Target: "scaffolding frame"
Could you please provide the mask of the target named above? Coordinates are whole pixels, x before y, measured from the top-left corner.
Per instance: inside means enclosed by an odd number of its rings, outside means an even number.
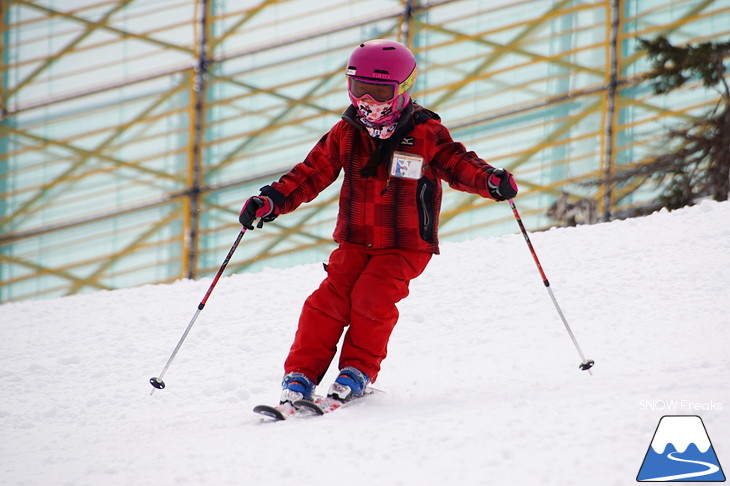
[[[65,2],[13,0],[2,3],[0,102],[0,302],[210,276],[239,227],[236,216],[243,201],[296,164],[345,109],[344,66],[352,46],[367,38],[384,37],[406,42],[418,58],[421,74],[413,97],[440,114],[452,135],[494,165],[506,167],[517,175],[525,224],[537,230],[557,224],[544,215],[560,194],[594,201],[605,221],[654,199],[655,189],[585,183],[609,178],[617,168],[638,163],[659,140],[665,127],[701,116],[717,99],[696,83],[670,96],[656,97],[641,81],[648,62],[636,48],[638,38],[666,35],[679,44],[725,38],[730,34],[730,5],[714,0],[517,0],[498,2],[471,0],[326,0],[315,5],[301,0],[234,1],[230,0],[77,0]],[[313,202],[247,236],[246,250],[229,268],[242,271],[324,260],[334,246],[330,236],[337,216],[337,182]],[[458,240],[514,232],[508,210],[472,195],[447,190],[440,219],[442,240]]]

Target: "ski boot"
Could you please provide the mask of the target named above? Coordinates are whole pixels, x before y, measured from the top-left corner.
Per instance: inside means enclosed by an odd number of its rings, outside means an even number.
[[[334,383],[329,388],[327,396],[343,403],[347,402],[353,399],[364,395],[366,388],[370,382],[369,377],[355,368],[351,367],[345,367],[340,372]]]
[[[293,403],[299,400],[306,400],[310,401],[313,399],[314,391],[316,386],[312,380],[302,373],[292,372],[284,376],[282,383],[282,392],[280,398],[280,404]]]

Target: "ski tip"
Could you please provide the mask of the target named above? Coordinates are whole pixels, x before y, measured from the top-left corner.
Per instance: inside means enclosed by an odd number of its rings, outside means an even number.
[[[267,417],[271,418],[276,421],[282,421],[287,419],[287,417],[281,410],[276,407],[271,406],[267,405],[258,405],[253,408],[253,412]]]
[[[303,410],[312,413],[316,415],[323,415],[327,412],[320,407],[320,405],[314,402],[306,400],[298,400],[293,403],[294,407],[299,411]]]

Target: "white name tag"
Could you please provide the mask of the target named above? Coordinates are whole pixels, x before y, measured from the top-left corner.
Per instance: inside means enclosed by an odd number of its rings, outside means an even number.
[[[423,176],[424,168],[424,160],[422,156],[400,152],[393,152],[390,170],[390,176],[394,177],[418,180]]]

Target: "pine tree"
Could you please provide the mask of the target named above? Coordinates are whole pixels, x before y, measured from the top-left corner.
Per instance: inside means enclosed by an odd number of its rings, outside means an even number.
[[[713,108],[704,116],[696,118],[693,122],[669,131],[663,145],[671,151],[648,157],[633,168],[618,171],[610,182],[617,183],[635,182],[639,180],[651,180],[660,186],[661,193],[658,199],[660,205],[671,210],[693,204],[698,198],[709,197],[718,201],[727,201],[730,190],[730,91],[725,74],[725,58],[730,56],[730,42],[718,43],[707,42],[679,47],[672,44],[663,36],[652,41],[643,39],[639,40],[640,49],[645,50],[653,68],[644,78],[658,95],[666,94],[685,85],[688,81],[701,80],[705,87],[717,90],[721,96]]]

